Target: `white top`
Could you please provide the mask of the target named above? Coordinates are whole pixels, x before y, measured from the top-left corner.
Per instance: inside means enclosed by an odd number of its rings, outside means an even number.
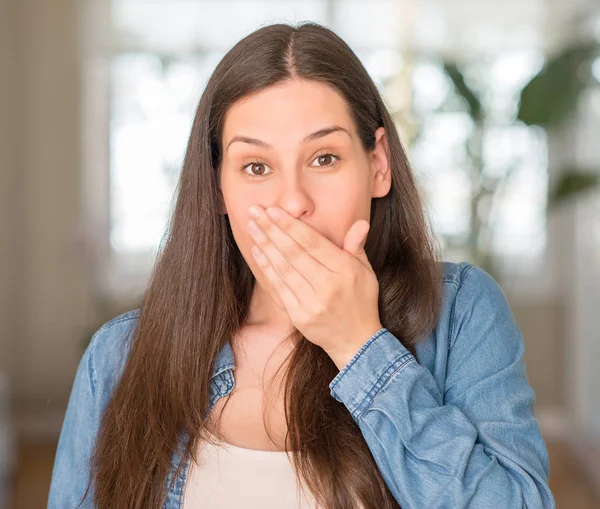
[[[191,460],[184,493],[183,509],[228,509],[242,507],[246,509],[318,509],[314,498],[307,488],[299,492],[293,466],[285,451],[268,451],[243,448],[219,440],[215,435],[211,434],[212,438],[220,444],[218,445],[203,441],[200,448],[199,462],[200,466]]]

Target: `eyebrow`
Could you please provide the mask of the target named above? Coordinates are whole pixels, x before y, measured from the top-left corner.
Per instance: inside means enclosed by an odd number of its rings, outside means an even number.
[[[345,132],[348,136],[352,138],[350,132],[346,129],[340,126],[336,125],[320,129],[306,136],[302,141],[302,144],[322,138],[334,132]],[[233,137],[229,142],[226,148],[226,151],[231,145],[231,144],[237,141],[246,143],[267,149],[273,148],[270,144],[258,139],[239,135]]]

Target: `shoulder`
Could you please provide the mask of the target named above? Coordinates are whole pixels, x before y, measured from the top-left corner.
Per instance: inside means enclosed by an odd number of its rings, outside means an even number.
[[[443,261],[443,299],[440,320],[445,323],[437,325],[443,328],[450,346],[452,346],[460,330],[467,325],[480,328],[494,320],[502,320],[510,326],[514,320],[508,304],[506,296],[499,284],[492,275],[480,267],[465,261],[458,263]]]
[[[455,263],[444,261],[440,285],[443,290],[442,304],[435,327],[427,337],[415,344],[415,356],[419,363],[429,369],[434,376],[440,390],[445,394],[452,394],[458,381],[475,384],[474,380],[493,375],[495,369],[503,363],[507,365],[518,363],[524,352],[524,342],[504,293],[494,278],[482,268],[468,262]]]
[[[442,261],[443,273],[444,295],[444,304],[452,303],[454,305],[466,302],[474,297],[483,295],[492,296],[497,299],[505,300],[505,295],[500,286],[493,276],[483,269],[477,266],[465,261],[458,263]]]
[[[442,261],[441,263],[443,271],[443,279],[444,283],[448,283],[457,286],[461,286],[466,281],[470,282],[477,279],[484,280],[488,280],[493,277],[483,269],[473,264],[466,261],[458,262]]]
[[[87,348],[87,366],[92,393],[96,397],[111,392],[122,371],[126,361],[133,336],[139,319],[140,308],[119,315],[105,323],[94,333]]]

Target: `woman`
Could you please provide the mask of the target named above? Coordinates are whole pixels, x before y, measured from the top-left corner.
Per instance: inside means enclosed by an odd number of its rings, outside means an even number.
[[[274,507],[369,508],[555,507],[548,485],[548,454],[533,412],[535,394],[527,382],[523,360],[523,341],[501,289],[485,271],[467,263],[440,262],[413,176],[391,118],[375,86],[357,57],[337,35],[316,23],[295,26],[280,24],[263,27],[240,41],[224,56],[207,84],[194,119],[168,233],[140,308],[115,318],[96,331],[80,362],[60,437],[50,489],[49,507],[149,508]]]

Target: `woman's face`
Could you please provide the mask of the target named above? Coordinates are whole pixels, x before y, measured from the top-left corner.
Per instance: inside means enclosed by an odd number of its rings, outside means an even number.
[[[371,198],[385,196],[390,188],[388,148],[383,126],[376,131],[376,146],[372,152],[366,152],[362,146],[345,100],[333,87],[316,81],[295,80],[273,86],[238,101],[229,108],[224,121],[222,165],[220,184],[225,207],[222,212],[228,214],[235,241],[261,287],[269,288],[270,284],[256,264],[250,250],[255,242],[246,228],[250,219],[248,208],[255,204],[265,209],[270,206],[278,206],[294,217],[306,223],[341,248],[347,231],[354,222],[360,219],[370,220]],[[281,302],[276,298],[278,306],[283,309]]]

